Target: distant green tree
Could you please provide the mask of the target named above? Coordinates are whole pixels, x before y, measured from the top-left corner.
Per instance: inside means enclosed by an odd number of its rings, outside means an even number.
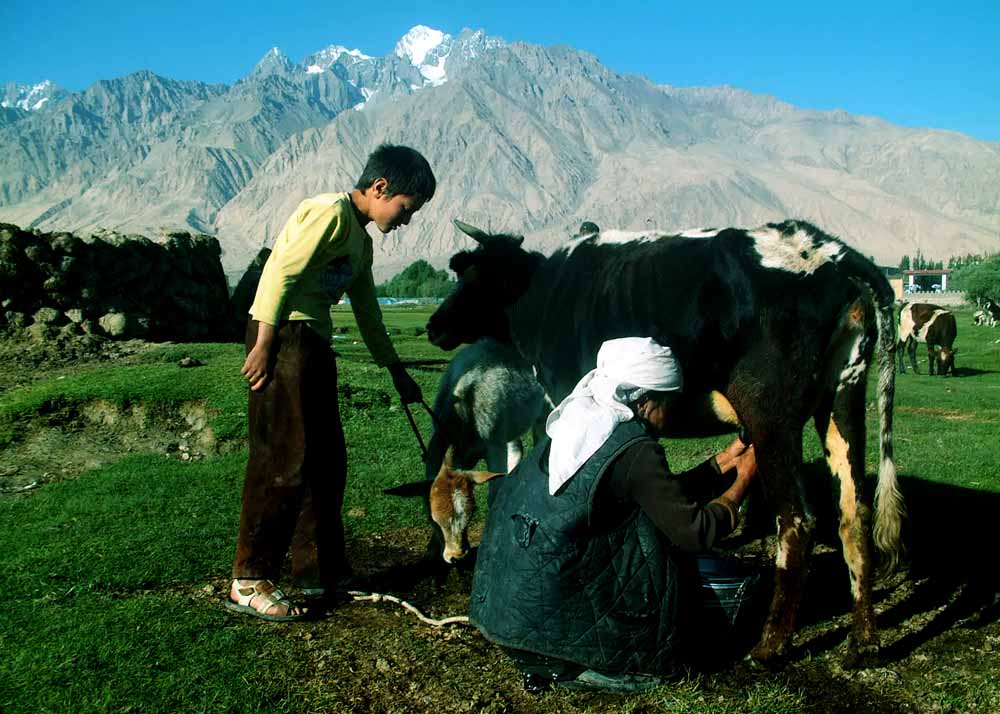
[[[982,258],[975,262],[969,263],[956,270],[957,284],[965,291],[967,299],[971,302],[978,300],[988,300],[1000,305],[1000,254],[995,254],[987,258]]]
[[[426,260],[417,260],[387,282],[376,286],[376,294],[380,297],[412,298],[421,297],[446,297],[456,285],[445,270],[435,270]]]
[[[899,266],[901,270],[909,270],[911,267],[911,260],[909,255],[904,255],[900,261]]]

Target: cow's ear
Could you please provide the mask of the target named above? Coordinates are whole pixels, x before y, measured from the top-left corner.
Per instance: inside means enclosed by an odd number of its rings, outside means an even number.
[[[523,236],[513,236],[515,246],[519,246],[523,244],[524,238]]]
[[[449,268],[459,276],[461,276],[465,271],[474,261],[473,253],[470,251],[462,251],[452,256],[449,262]]]
[[[501,477],[507,475],[504,473],[491,472],[485,471],[468,471],[464,473],[475,483],[480,484],[485,483],[497,477]]]

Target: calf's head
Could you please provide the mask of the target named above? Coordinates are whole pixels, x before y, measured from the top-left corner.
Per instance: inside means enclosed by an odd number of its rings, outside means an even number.
[[[474,486],[505,474],[492,472],[457,469],[453,467],[453,448],[449,446],[442,464],[434,480],[409,483],[386,490],[385,494],[401,496],[421,496],[429,499],[431,517],[441,533],[444,546],[442,556],[446,562],[453,563],[465,557],[469,551],[468,530],[476,511]]]
[[[427,324],[428,337],[431,343],[445,350],[451,350],[463,343],[471,343],[483,337],[492,337],[504,342],[510,342],[510,329],[506,311],[526,290],[537,266],[544,259],[539,253],[530,253],[521,248],[522,236],[491,234],[457,220],[454,225],[478,243],[476,250],[459,252],[451,258],[450,267],[457,275],[457,285],[430,318]]]
[[[453,563],[465,557],[469,550],[468,530],[476,511],[474,486],[505,474],[483,471],[458,470],[450,466],[450,451],[430,488],[430,508],[432,518],[442,532],[444,543],[443,557],[446,562]]]

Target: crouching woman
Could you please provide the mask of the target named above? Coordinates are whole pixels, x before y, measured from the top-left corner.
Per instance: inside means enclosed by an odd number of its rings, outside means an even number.
[[[471,596],[470,617],[488,639],[504,647],[525,674],[525,688],[541,690],[554,684],[571,688],[633,691],[657,685],[682,670],[684,658],[682,622],[693,618],[682,581],[690,577],[677,554],[705,552],[736,527],[739,506],[756,471],[753,449],[737,439],[728,449],[687,473],[672,474],[656,437],[664,431],[672,404],[682,387],[680,368],[669,349],[647,338],[623,338],[603,343],[595,367],[548,418],[548,435],[509,476],[491,483],[489,516],[479,549]]]

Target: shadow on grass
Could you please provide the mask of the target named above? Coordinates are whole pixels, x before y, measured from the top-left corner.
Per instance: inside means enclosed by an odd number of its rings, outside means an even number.
[[[900,482],[909,508],[905,534],[910,551],[910,579],[916,583],[914,590],[906,599],[883,614],[879,624],[895,626],[921,613],[937,612],[926,625],[909,632],[886,649],[885,657],[890,660],[905,657],[918,647],[958,625],[976,630],[1000,619],[1000,571],[996,568],[995,553],[986,553],[988,545],[997,543],[995,514],[1000,512],[1000,494],[927,481],[914,477],[903,477]]]
[[[972,377],[990,374],[998,374],[997,370],[989,370],[967,367],[956,367],[954,371],[954,376],[959,378]]]
[[[904,582],[893,586],[876,583],[875,602],[884,602],[901,586],[906,595],[877,617],[879,630],[898,629],[903,635],[883,648],[879,658],[882,664],[906,659],[917,649],[957,626],[975,630],[1000,620],[1000,570],[994,566],[995,555],[985,550],[996,541],[995,513],[1000,513],[1000,494],[928,481],[913,475],[899,477],[907,509],[903,537],[907,548],[908,566]],[[822,472],[822,462],[807,464],[808,483],[813,484],[809,499],[818,517],[817,542],[831,546],[834,550],[813,554],[799,620],[800,627],[824,622],[852,612],[852,600],[848,586],[849,578],[836,531],[837,517],[833,497],[816,495],[832,478]],[[840,625],[797,646],[791,659],[835,648],[848,637],[850,625]]]
[[[876,583],[875,600],[883,603],[892,598],[898,600],[877,617],[880,631],[896,630],[900,634],[885,646],[879,659],[884,664],[908,658],[917,649],[957,626],[974,630],[1000,620],[1000,570],[992,566],[992,555],[985,552],[988,544],[996,542],[995,527],[991,514],[1000,512],[1000,494],[928,481],[913,475],[899,477],[908,513],[903,535],[908,549],[908,571],[903,582]],[[831,486],[832,478],[823,461],[807,463],[805,483],[809,484],[808,500],[817,518],[817,542],[831,548],[812,555],[799,617],[799,629],[817,626],[824,631],[800,641],[789,655],[793,662],[833,650],[842,645],[850,633],[850,622],[839,619],[853,611],[848,576],[837,531],[838,518]],[[466,579],[475,563],[475,552],[454,567],[426,556],[415,561],[401,552],[394,558],[382,558],[383,567],[372,573],[372,581],[384,591],[404,594],[441,588],[453,570],[464,571]],[[773,578],[773,552],[757,559],[768,584]],[[763,596],[765,607],[770,598],[769,592]]]

